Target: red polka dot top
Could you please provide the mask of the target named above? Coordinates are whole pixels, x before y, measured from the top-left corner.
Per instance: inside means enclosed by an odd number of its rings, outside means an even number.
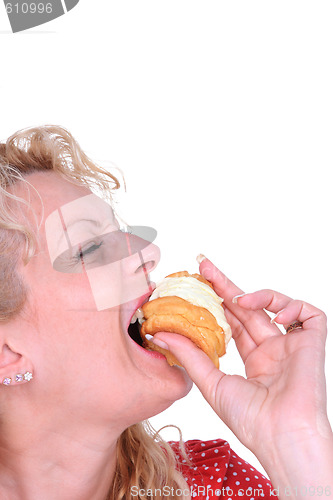
[[[189,498],[196,498],[196,500],[205,500],[225,498],[227,500],[241,497],[242,496],[249,500],[260,500],[263,498],[272,498],[270,491],[272,488],[270,481],[247,462],[243,460],[235,453],[231,450],[229,445],[226,441],[220,439],[208,441],[191,440],[184,443],[191,465],[187,464],[183,458],[179,450],[179,442],[168,442],[176,454],[179,464],[178,468],[182,473],[188,485],[189,491],[184,494]]]

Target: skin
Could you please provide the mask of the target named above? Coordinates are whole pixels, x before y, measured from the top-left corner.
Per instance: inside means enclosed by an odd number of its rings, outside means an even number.
[[[0,479],[0,499],[14,500],[51,499],[74,500],[104,500],[109,489],[114,469],[116,440],[124,429],[162,411],[189,392],[192,383],[184,370],[170,367],[163,356],[157,358],[135,344],[129,337],[126,326],[138,305],[138,298],[101,311],[96,310],[93,294],[86,273],[67,273],[55,271],[52,267],[45,236],[44,222],[54,210],[90,193],[88,189],[71,184],[55,173],[33,173],[28,180],[37,190],[43,200],[44,215],[38,198],[31,189],[31,203],[39,219],[44,216],[40,231],[40,249],[26,266],[21,266],[20,271],[29,287],[29,299],[25,309],[18,317],[0,326],[1,342],[0,379],[30,370],[35,375],[32,381],[1,388]],[[117,290],[126,290],[139,267],[127,259],[114,269],[110,277]],[[151,244],[142,253],[147,269],[153,269],[159,261],[159,249]],[[21,190],[21,196],[27,196],[26,190]]]
[[[187,339],[178,335],[162,332],[155,335],[155,342],[163,342],[185,366],[187,373],[177,367],[169,367],[163,358],[156,359],[142,353],[124,331],[124,319],[135,305],[129,302],[103,311],[95,311],[93,295],[86,274],[57,273],[51,266],[42,224],[40,250],[28,265],[20,269],[30,289],[29,302],[23,314],[0,327],[2,347],[0,362],[0,377],[28,370],[34,373],[34,381],[13,387],[4,388],[1,392],[0,475],[0,497],[6,500],[30,500],[38,498],[73,500],[104,500],[112,477],[115,460],[115,443],[122,430],[132,424],[162,411],[190,390],[192,379],[215,411],[237,436],[261,461],[281,498],[296,498],[295,490],[303,486],[332,486],[333,455],[332,432],[327,418],[325,402],[324,351],[326,332],[326,319],[324,313],[310,305],[268,290],[247,294],[235,299],[242,291],[229,280],[207,259],[200,264],[200,272],[212,282],[217,293],[223,297],[227,318],[231,325],[235,342],[245,364],[247,379],[235,375],[229,376],[216,369],[211,361]],[[57,208],[90,193],[86,189],[76,187],[52,173],[29,175],[29,180],[41,194],[45,207],[44,219]],[[303,329],[283,336],[262,308],[278,313],[274,322],[287,325],[298,319],[303,322]],[[112,278],[119,287],[126,287],[136,269],[119,267]],[[151,247],[144,257],[150,270],[157,264],[159,252]],[[40,214],[40,202],[34,196],[31,203]]]
[[[186,338],[172,333],[161,332],[154,335],[154,343],[168,349],[178,358],[213,409],[230,428],[243,444],[255,454],[267,472],[279,498],[296,498],[306,491],[313,496],[331,495],[333,490],[333,437],[326,410],[326,392],[324,366],[326,332],[326,317],[322,311],[307,303],[293,299],[272,290],[266,290],[245,294],[206,258],[200,263],[200,273],[212,283],[217,293],[224,298],[224,305],[227,319],[232,329],[235,342],[244,363],[247,379],[237,375],[227,375],[216,368],[207,356]],[[303,322],[303,328],[283,335],[276,324],[288,325],[297,320]],[[276,314],[273,323],[264,309]]]

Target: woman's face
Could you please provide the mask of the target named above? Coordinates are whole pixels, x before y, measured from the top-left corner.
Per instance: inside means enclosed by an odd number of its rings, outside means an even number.
[[[148,274],[159,262],[159,251],[156,246],[137,237],[121,232],[110,206],[87,189],[73,185],[53,172],[32,174],[27,179],[37,190],[43,201],[44,215],[39,198],[31,191],[32,207],[43,221],[40,231],[40,249],[27,265],[21,269],[29,290],[27,313],[20,317],[20,335],[24,337],[24,351],[31,359],[34,369],[34,390],[43,400],[43,405],[61,418],[67,408],[79,420],[112,424],[117,428],[122,429],[162,411],[176,400],[186,395],[192,386],[184,369],[169,366],[163,356],[145,350],[130,338],[127,329],[135,310],[145,301],[152,291]]]

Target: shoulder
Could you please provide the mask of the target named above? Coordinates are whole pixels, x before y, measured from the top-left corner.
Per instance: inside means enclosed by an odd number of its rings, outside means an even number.
[[[235,498],[240,496],[244,496],[251,500],[260,500],[266,497],[271,497],[270,491],[272,488],[270,481],[247,462],[241,459],[230,447],[229,443],[221,439],[207,441],[195,440],[191,440],[184,443],[185,449],[190,462],[189,464],[182,456],[180,449],[179,442],[169,442],[175,453],[179,464],[179,468],[186,480],[193,496],[199,498]]]

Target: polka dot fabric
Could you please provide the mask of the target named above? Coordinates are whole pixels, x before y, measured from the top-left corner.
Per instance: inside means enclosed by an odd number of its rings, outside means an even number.
[[[223,440],[220,439],[207,441],[193,440],[185,442],[185,448],[192,465],[187,464],[179,452],[179,443],[173,441],[169,443],[175,452],[179,463],[179,468],[186,480],[190,490],[191,496],[187,493],[187,498],[196,498],[196,500],[207,500],[221,498],[228,500],[244,496],[248,500],[262,500],[262,498],[271,498],[270,490],[272,486],[269,480],[231,450],[229,444]]]

